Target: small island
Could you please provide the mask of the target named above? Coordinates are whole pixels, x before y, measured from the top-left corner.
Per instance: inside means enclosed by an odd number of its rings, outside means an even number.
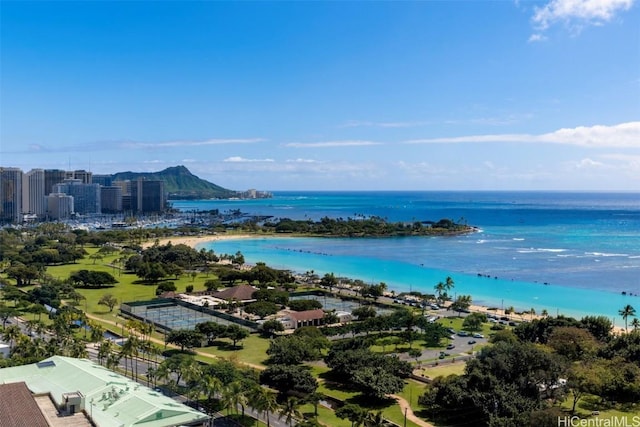
[[[393,237],[416,236],[444,236],[465,234],[477,231],[477,228],[469,225],[457,223],[449,219],[441,219],[437,222],[429,221],[399,222],[389,222],[382,218],[374,216],[370,217],[346,218],[322,218],[318,221],[283,219],[265,221],[260,225],[260,229],[265,232],[284,233],[325,237]]]

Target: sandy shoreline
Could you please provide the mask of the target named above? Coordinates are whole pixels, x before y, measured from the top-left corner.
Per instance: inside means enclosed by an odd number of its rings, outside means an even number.
[[[158,239],[158,244],[163,245],[170,243],[174,245],[183,244],[195,248],[198,244],[219,241],[247,239],[264,237],[263,238],[275,237],[272,235],[239,234],[214,234],[212,235],[190,236],[174,236],[166,238]],[[468,309],[472,312],[477,312],[494,315],[505,316],[504,310],[499,308],[494,310],[489,309],[493,307],[472,304]],[[513,313],[506,316],[515,321],[529,321],[533,319],[539,319],[544,317],[539,313],[532,315],[526,312],[521,315]],[[155,245],[155,241],[149,241],[142,244],[143,249]],[[613,332],[624,332],[624,328],[616,326]]]
[[[189,236],[174,236],[166,238],[158,239],[159,245],[165,245],[169,243],[173,245],[184,244],[193,248],[194,248],[201,243],[206,243],[214,241],[233,240],[252,238],[258,237],[256,235],[244,234],[217,234],[213,235]],[[142,244],[143,249],[154,245],[156,241],[149,241]]]

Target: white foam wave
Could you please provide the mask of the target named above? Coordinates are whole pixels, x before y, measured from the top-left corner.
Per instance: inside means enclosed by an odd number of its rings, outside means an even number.
[[[566,250],[568,249],[548,248],[528,248],[526,249],[521,249],[517,250],[517,252],[522,253],[544,253],[548,252],[553,253],[560,253],[568,251]]]
[[[592,252],[585,252],[585,255],[591,256],[602,257],[629,257],[629,254],[617,253],[612,253]]]
[[[526,239],[522,238],[514,238],[511,240],[516,241],[523,241]]]

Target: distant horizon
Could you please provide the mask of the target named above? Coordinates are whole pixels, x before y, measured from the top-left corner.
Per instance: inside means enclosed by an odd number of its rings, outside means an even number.
[[[399,188],[395,189],[278,189],[260,188],[256,186],[249,186],[245,188],[228,188],[216,182],[206,180],[212,184],[218,185],[232,191],[245,191],[248,189],[255,189],[259,191],[276,192],[334,192],[338,193],[353,192],[368,192],[372,193],[377,192],[512,192],[533,193],[537,192],[552,193],[611,193],[640,194],[640,190],[636,189],[511,189],[507,188],[501,189],[476,189],[470,188],[464,189],[403,189]],[[130,172],[133,173],[158,173],[168,168],[183,166],[189,170],[192,174],[201,179],[206,179],[201,176],[195,174],[187,167],[183,165],[171,165],[159,170],[153,170],[141,172],[131,170],[125,171],[98,173],[88,170],[86,171],[96,175],[113,175]],[[44,169],[46,168],[37,167],[26,169],[15,166],[0,165],[0,168],[19,168],[25,173],[33,169]],[[62,170],[81,170],[79,169],[73,169],[55,168]],[[184,200],[182,199],[168,199],[171,200]]]
[[[23,169],[85,169],[101,175],[112,169],[147,172],[176,164],[186,165],[195,175],[229,189],[259,188],[268,191],[310,190],[391,191],[559,191],[636,191],[640,176],[640,0],[472,2],[282,2],[269,0],[261,2],[14,2],[3,2],[0,23],[2,75],[0,82],[0,157],[3,163]]]

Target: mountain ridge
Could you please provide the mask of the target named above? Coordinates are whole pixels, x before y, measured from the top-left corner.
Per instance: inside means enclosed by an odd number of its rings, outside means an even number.
[[[200,178],[193,174],[183,165],[173,166],[157,172],[135,172],[129,171],[116,173],[111,175],[113,180],[137,180],[138,178],[160,180],[164,181],[165,185],[165,189],[170,199],[180,200],[197,199],[229,198],[238,196],[238,192],[220,186]]]

